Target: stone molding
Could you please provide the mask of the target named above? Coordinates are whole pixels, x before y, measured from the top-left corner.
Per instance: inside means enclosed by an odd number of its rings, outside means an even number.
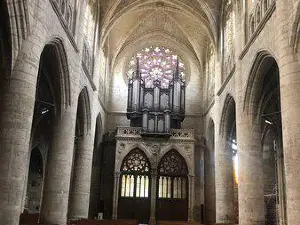
[[[135,148],[141,149],[146,155],[148,157],[151,164],[151,169],[156,170],[159,163],[161,159],[166,153],[172,149],[176,150],[182,155],[185,160],[188,167],[189,173],[190,176],[194,176],[194,149],[195,147],[194,130],[190,129],[171,129],[171,136],[169,140],[163,139],[157,139],[151,138],[147,139],[143,139],[140,134],[141,132],[141,128],[129,127],[119,127],[117,132],[116,139],[117,140],[116,147],[115,172],[119,172],[123,160],[128,153]]]
[[[250,38],[242,51],[239,57],[239,60],[242,60],[249,50],[250,48],[265,26],[267,22],[271,17],[276,8],[276,2],[274,1],[272,1],[268,9],[265,13],[264,17],[262,18],[260,22],[255,29],[255,31],[250,36]]]
[[[71,32],[66,23],[63,17],[62,17],[59,9],[56,2],[54,0],[50,0],[50,2],[54,11],[56,14],[62,26],[66,33],[68,38],[74,49],[78,54],[79,50],[79,49],[75,40],[72,33]]]

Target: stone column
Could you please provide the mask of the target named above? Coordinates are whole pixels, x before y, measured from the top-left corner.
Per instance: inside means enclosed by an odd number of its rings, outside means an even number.
[[[19,218],[21,211],[23,192],[26,178],[29,150],[29,144],[34,108],[36,88],[36,84],[38,72],[40,49],[37,42],[23,41],[20,51],[13,70],[9,76],[6,74],[1,74],[0,91],[0,167],[0,223],[10,225],[19,225]]]
[[[238,172],[239,178],[238,188],[239,210],[239,224],[246,225],[260,225],[264,224],[265,218],[264,190],[263,175],[263,161],[261,137],[261,129],[260,122],[257,121],[253,122],[243,110],[243,104],[240,104],[240,107],[237,107],[237,142],[238,146],[239,168]]]
[[[206,225],[210,225],[215,224],[215,220],[216,214],[215,215],[216,210],[215,205],[215,182],[214,161],[214,152],[212,148],[205,148],[204,151],[204,156],[205,154],[204,161],[204,205],[205,217],[204,215]]]
[[[292,4],[288,4],[284,1],[276,1],[276,13],[278,16],[276,29],[276,43],[278,54],[277,58],[278,60],[280,83],[281,107],[281,111],[283,143],[284,163],[286,183],[286,198],[287,224],[291,225],[295,224],[299,224],[300,194],[300,165],[299,161],[300,155],[300,129],[299,131],[300,123],[300,81],[299,77],[300,73],[300,49],[298,45],[297,53],[289,43],[291,37],[291,33],[289,29],[293,23],[290,19],[294,19],[293,14],[289,9],[293,9]],[[299,35],[298,31],[294,31],[293,35],[297,36]],[[299,3],[295,1],[294,5]]]
[[[234,224],[234,202],[233,169],[233,165],[232,154],[230,151],[226,138],[218,134],[215,137],[216,144],[215,145],[215,187],[216,197],[215,195],[216,201],[216,223],[223,224],[221,223],[228,224]]]
[[[285,225],[286,223],[286,208],[285,210],[286,204],[286,189],[285,184],[284,165],[283,153],[282,144],[282,138],[280,137],[278,141],[278,146],[276,146],[277,157],[276,161],[277,167],[276,173],[277,172],[278,193],[279,203],[279,224],[281,225]]]
[[[120,176],[120,172],[115,172],[114,177],[114,185],[113,202],[113,206],[112,219],[116,220],[118,216],[118,202],[119,192]]]
[[[194,207],[195,191],[195,176],[193,175],[189,175],[188,178],[189,188],[188,205],[188,220],[189,222],[194,221]]]
[[[84,218],[88,218],[89,207],[90,193],[91,179],[91,175],[93,152],[93,139],[89,133],[83,137],[77,139],[75,143],[75,157],[73,165],[73,173],[70,197],[69,210],[69,218],[74,219]]]
[[[156,202],[157,184],[157,170],[155,169],[153,169],[151,175],[151,204],[150,215],[150,219],[149,224],[151,225],[155,225],[156,223]]]
[[[64,225],[67,223],[67,218],[69,194],[72,164],[73,160],[74,142],[75,126],[76,108],[72,107],[65,111],[61,117],[62,118],[56,118],[54,125],[52,140],[49,150],[47,162],[47,168],[45,176],[41,215],[41,220],[43,223]]]

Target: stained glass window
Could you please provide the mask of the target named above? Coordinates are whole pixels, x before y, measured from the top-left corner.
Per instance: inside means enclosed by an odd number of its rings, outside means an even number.
[[[187,195],[187,178],[188,170],[185,161],[181,155],[175,150],[171,150],[163,157],[159,165],[158,170],[159,175],[158,178],[158,198],[181,199],[186,199]]]
[[[126,67],[126,73],[129,78],[131,78],[133,73],[136,69],[137,65],[136,64],[138,59],[140,68],[141,76],[144,81],[147,88],[153,87],[153,81],[157,80],[161,81],[161,86],[164,88],[168,88],[169,84],[173,77],[173,73],[174,73],[176,69],[177,59],[179,60],[179,65],[180,73],[183,78],[185,77],[185,66],[181,58],[169,48],[156,46],[150,46],[145,48],[134,54],[130,61],[128,63]]]
[[[127,197],[148,198],[149,196],[149,183],[150,165],[148,159],[142,151],[138,149],[133,149],[124,159],[121,168],[121,197]]]

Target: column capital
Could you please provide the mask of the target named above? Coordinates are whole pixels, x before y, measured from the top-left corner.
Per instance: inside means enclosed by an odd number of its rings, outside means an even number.
[[[119,178],[121,174],[121,172],[117,171],[119,172],[114,172],[114,176],[115,178]]]
[[[157,168],[152,168],[151,171],[151,175],[153,176],[157,176],[158,175],[157,170]]]

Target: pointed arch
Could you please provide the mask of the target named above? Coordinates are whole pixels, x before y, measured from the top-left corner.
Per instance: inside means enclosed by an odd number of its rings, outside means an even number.
[[[276,60],[270,52],[266,50],[261,50],[263,51],[258,52],[255,58],[251,68],[249,76],[247,81],[244,102],[244,110],[247,114],[251,114],[253,119],[255,119],[261,109],[259,108],[260,102],[260,91],[262,90],[264,78],[266,73],[271,66],[275,63],[277,64]]]
[[[54,47],[56,56],[58,57],[60,69],[59,74],[60,84],[60,88],[62,95],[62,105],[66,108],[71,105],[70,90],[70,78],[67,55],[63,41],[59,38],[53,38],[49,43],[48,45],[50,45]]]
[[[91,129],[91,112],[90,101],[88,92],[87,87],[84,87],[81,91],[78,98],[77,115],[77,131],[79,135],[85,135],[89,133]]]
[[[116,161],[115,167],[115,171],[118,172],[121,170],[121,165],[125,157],[134,149],[138,149],[142,151],[144,151],[143,152],[149,160],[150,161],[150,165],[153,167],[155,163],[152,159],[151,157],[152,155],[150,151],[148,151],[147,147],[142,144],[143,143],[136,143],[127,148],[121,150],[123,151],[120,151],[120,155],[119,155],[117,160]],[[117,146],[117,150],[118,152],[118,147],[123,149],[122,144],[119,145],[121,146]]]
[[[170,150],[162,156],[158,165],[158,171],[160,174],[175,175],[188,175],[188,167],[185,159],[176,149],[172,149]]]
[[[225,99],[222,113],[220,127],[220,132],[219,132],[222,137],[228,137],[228,133],[229,135],[232,128],[232,127],[229,126],[232,124],[234,124],[235,120],[235,101],[232,95],[228,94]]]

